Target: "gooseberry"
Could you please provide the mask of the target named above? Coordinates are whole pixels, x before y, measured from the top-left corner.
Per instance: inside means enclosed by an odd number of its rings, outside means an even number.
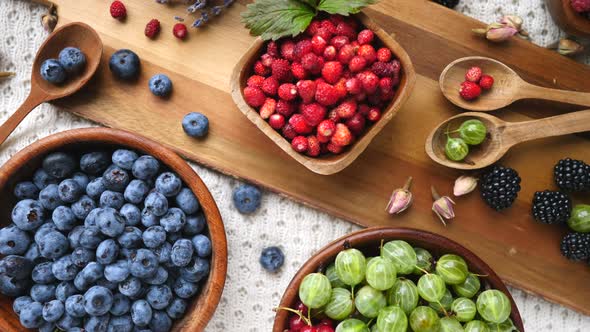
[[[356,249],[352,248],[340,252],[337,256],[335,262],[337,276],[343,283],[350,286],[354,286],[360,283],[365,279],[366,269],[366,259],[362,252]]]
[[[340,322],[336,328],[335,332],[370,332],[369,328],[367,326],[363,321],[356,319],[348,319],[341,322]]]
[[[462,284],[452,285],[454,292],[458,295],[463,297],[470,298],[474,297],[480,289],[481,286],[479,278],[475,274],[470,273]]]
[[[412,280],[400,278],[396,282],[392,288],[388,290],[386,296],[388,305],[399,306],[408,316],[417,305],[419,300],[419,296],[418,291],[416,286]]]
[[[456,138],[448,137],[447,142],[445,148],[445,153],[448,158],[453,161],[461,161],[465,159],[469,152],[469,147],[464,140],[460,138]]]
[[[381,257],[374,257],[368,262],[366,272],[366,280],[369,285],[377,290],[384,291],[391,288],[395,284],[396,280],[396,269],[393,263],[389,259]]]
[[[417,258],[417,263],[414,269],[413,274],[419,275],[424,274],[424,271],[428,272],[432,272],[433,263],[434,261],[432,254],[428,251],[426,249],[415,247],[414,250],[416,254]]]
[[[507,296],[501,291],[491,289],[493,290],[486,290],[479,295],[476,302],[478,312],[485,321],[498,324],[502,323],[509,318],[511,311],[511,303]]]
[[[483,122],[477,119],[467,120],[467,121],[463,122],[458,131],[460,135],[464,142],[470,145],[478,145],[482,143],[485,139],[487,135],[487,129]]]
[[[345,288],[347,285],[342,282],[338,277],[336,270],[335,264],[333,262],[326,270],[325,274],[328,278],[330,281],[332,288]]]
[[[446,314],[450,309],[451,311],[451,306],[453,302],[453,297],[451,293],[448,289],[446,289],[444,294],[440,301],[435,302],[431,302],[430,301],[429,306],[440,314],[442,315]]]
[[[487,328],[487,324],[482,321],[478,320],[473,320],[464,325],[464,331],[467,332],[488,332],[490,331],[488,327]]]
[[[377,290],[372,287],[367,285],[361,288],[355,295],[355,300],[354,300],[356,309],[364,316],[368,318],[374,318],[378,316],[380,310],[386,306],[387,302],[385,297],[382,292]]]
[[[398,274],[404,274],[402,275],[411,274],[417,264],[417,259],[416,254],[414,250],[407,242],[400,240],[394,240],[384,244],[382,250],[382,256],[391,260],[395,267]]]
[[[464,259],[457,255],[451,254],[447,254],[440,257],[436,265],[436,272],[447,284],[451,285],[455,285],[463,283],[467,277],[469,273],[467,264]]]
[[[407,317],[403,310],[396,306],[389,306],[382,309],[378,315],[376,324],[379,331],[398,332],[403,332],[407,331],[408,321]]]
[[[424,274],[418,281],[417,287],[420,296],[425,300],[429,302],[439,302],[443,297],[447,289],[446,288],[444,280],[439,276],[435,274]]]
[[[423,306],[419,306],[410,313],[409,320],[410,326],[414,332],[438,332],[440,325],[440,320],[438,315],[435,310],[429,307]]]
[[[299,289],[299,296],[301,301],[310,309],[316,309],[322,307],[327,304],[330,299],[332,288],[329,279],[324,275],[320,273],[311,273],[304,278],[301,283]]]
[[[444,317],[440,319],[440,326],[438,331],[441,332],[464,332],[463,328],[461,324],[456,318],[452,317]]]
[[[473,320],[477,312],[476,305],[472,300],[462,297],[456,299],[452,302],[451,309],[458,321],[463,322],[467,322]]]
[[[328,303],[324,308],[324,312],[326,316],[334,320],[343,320],[349,317],[353,312],[355,310],[351,292],[349,290],[342,288],[334,288],[331,295],[330,299]]]

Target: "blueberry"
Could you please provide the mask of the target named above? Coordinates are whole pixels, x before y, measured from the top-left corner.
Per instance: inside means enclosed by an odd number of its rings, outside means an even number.
[[[80,169],[85,173],[91,175],[96,175],[100,174],[105,171],[110,164],[111,164],[110,155],[104,152],[93,152],[82,155],[80,159]]]
[[[269,247],[264,249],[261,254],[259,261],[263,268],[270,272],[277,272],[282,266],[284,262],[284,255],[280,248],[272,246],[274,247]]]
[[[33,269],[34,265],[32,261],[22,256],[14,255],[10,255],[5,257],[0,260],[0,273],[4,274],[10,277],[13,277],[17,279],[24,279],[30,275]]]
[[[113,296],[113,304],[110,310],[111,315],[120,316],[126,314],[129,312],[131,304],[129,298],[124,295],[120,293],[118,293]]]
[[[66,72],[58,60],[54,59],[46,59],[42,64],[40,69],[40,73],[43,79],[50,83],[55,84],[61,84],[66,80],[67,76]]]
[[[191,261],[189,265],[180,269],[180,274],[183,279],[189,282],[195,283],[199,282],[208,276],[210,269],[210,265],[208,260],[202,258],[196,257]]]
[[[56,259],[65,255],[69,248],[69,242],[67,238],[61,233],[57,231],[51,231],[44,235],[38,243],[40,253],[44,257],[50,259]]]
[[[76,276],[74,280],[74,284],[76,288],[82,291],[86,290],[93,285],[103,276],[105,270],[104,266],[96,262],[91,262],[83,268]]]
[[[41,303],[37,302],[32,302],[27,305],[21,308],[19,318],[20,318],[20,322],[25,328],[29,328],[31,329],[40,327],[43,323],[43,319],[42,315],[43,307]]]
[[[188,215],[196,213],[200,209],[200,205],[197,199],[192,191],[188,188],[182,188],[178,194],[175,198],[176,204],[184,213]]]
[[[134,302],[131,307],[131,317],[135,325],[140,327],[144,327],[148,325],[152,318],[152,308],[146,300],[141,299]]]
[[[160,223],[160,217],[155,215],[150,209],[144,208],[141,213],[141,222],[143,226],[147,228],[152,226],[159,225]]]
[[[63,179],[73,174],[73,173],[76,168],[76,161],[71,155],[61,152],[54,152],[45,157],[42,163],[43,169],[51,176],[58,179]]]
[[[238,210],[241,213],[247,214],[255,212],[259,208],[261,204],[261,193],[259,189],[255,186],[249,185],[244,184],[236,188],[233,193],[233,199],[234,205]]]
[[[207,236],[200,234],[195,236],[192,239],[193,244],[195,248],[195,252],[198,256],[203,258],[207,257],[211,255],[212,247],[211,241],[210,240]]]
[[[165,309],[171,301],[173,296],[171,289],[166,285],[153,285],[148,288],[148,291],[146,295],[146,299],[152,308],[159,310]]]
[[[118,286],[118,282],[113,282],[108,280],[104,278],[101,278],[95,283],[99,286],[105,287],[113,292],[117,290]]]
[[[107,207],[119,210],[125,203],[124,197],[121,193],[108,190],[106,190],[101,194],[99,203],[100,207]]]
[[[104,271],[104,276],[108,281],[115,282],[121,282],[125,280],[129,276],[130,272],[130,268],[128,260],[119,260],[112,264],[107,265]]]
[[[73,228],[68,234],[68,240],[71,248],[76,248],[80,247],[80,239],[86,227],[79,225]]]
[[[44,261],[45,260],[41,255],[39,251],[38,246],[36,243],[32,243],[27,250],[24,255],[24,257],[30,260],[34,263],[37,264]]]
[[[18,279],[8,276],[4,274],[0,274],[0,293],[1,293],[7,296],[14,297],[25,295],[30,284],[29,280],[25,279]]]
[[[135,277],[131,276],[118,284],[118,289],[120,293],[126,296],[131,298],[135,298],[139,296],[143,291],[142,284],[141,280]]]
[[[168,210],[168,201],[166,197],[162,194],[158,192],[151,192],[146,198],[144,203],[145,205],[145,209],[152,213],[156,216],[163,216]]]
[[[65,47],[59,54],[58,58],[61,65],[65,70],[69,74],[75,74],[79,73],[83,70],[86,65],[86,58],[84,54],[80,49],[73,47]]]
[[[187,302],[183,299],[176,297],[171,301],[171,302],[166,311],[169,317],[173,319],[177,319],[181,318],[184,314],[187,308]]]
[[[88,196],[84,195],[76,202],[75,202],[71,205],[71,209],[74,215],[77,219],[84,220],[92,210],[96,208],[96,205],[94,200]]]
[[[34,239],[36,243],[40,242],[43,237],[47,234],[52,231],[57,231],[57,226],[51,221],[49,221],[40,226],[37,230],[34,235]]]
[[[168,232],[167,235],[167,241],[171,243],[175,243],[178,240],[185,237],[183,237],[181,232]]]
[[[156,74],[149,79],[148,85],[151,92],[155,95],[161,97],[165,97],[169,96],[172,91],[172,82],[169,77],[163,74]]]
[[[131,258],[130,270],[132,275],[139,278],[147,278],[153,276],[157,272],[158,264],[158,260],[156,255],[152,251],[145,249],[139,249]]]
[[[72,179],[66,179],[61,182],[58,187],[58,194],[61,201],[68,203],[73,203],[81,197],[83,193],[83,188],[79,184],[79,183]]]
[[[57,300],[53,300],[49,302],[48,302],[43,305],[42,314],[44,320],[48,322],[54,322],[61,318],[61,317],[64,313],[65,312],[64,305],[61,301]]]
[[[45,322],[39,327],[38,331],[41,332],[54,332],[55,330],[55,324],[51,322]],[[70,330],[67,332],[74,332],[76,331]]]
[[[98,199],[102,194],[102,193],[106,191],[106,187],[105,185],[102,177],[98,177],[93,180],[89,182],[86,188],[86,192],[91,198]]]
[[[44,303],[55,299],[55,294],[56,284],[35,284],[31,287],[30,294],[32,299],[37,302]]]
[[[174,293],[179,297],[185,299],[189,299],[195,295],[198,291],[199,289],[198,284],[187,281],[182,278],[177,278],[173,286]]]
[[[123,192],[128,184],[129,184],[130,180],[129,174],[125,170],[121,168],[116,166],[112,166],[105,171],[103,175],[103,181],[107,189],[118,192]]]
[[[167,197],[172,197],[178,194],[182,188],[182,182],[179,177],[175,174],[170,172],[166,172],[159,175],[156,180],[155,185],[156,190],[160,193]]]
[[[85,190],[90,180],[90,178],[85,174],[81,172],[76,172],[72,175],[72,179],[77,182],[82,189]]]
[[[208,118],[204,115],[200,113],[196,112],[192,112],[184,116],[182,123],[183,131],[189,136],[194,137],[203,137],[207,135],[209,128],[209,122]]]
[[[124,198],[129,202],[135,204],[139,204],[143,202],[149,191],[148,185],[144,181],[137,179],[133,179],[125,189],[124,194]]]
[[[146,247],[152,249],[158,247],[163,244],[166,240],[166,232],[162,226],[151,226],[144,231],[142,235],[143,242]]]
[[[117,240],[121,247],[128,249],[134,248],[138,248],[141,244],[142,238],[142,234],[141,230],[136,227],[131,226],[127,226],[124,230],[123,234],[119,236]]]
[[[163,311],[154,310],[153,314],[152,319],[149,325],[150,329],[154,332],[163,332],[168,331],[170,330],[172,326],[172,322],[168,315]]]
[[[139,158],[138,154],[134,151],[123,149],[119,149],[114,151],[112,155],[112,162],[117,166],[123,169],[127,170],[131,170],[134,162]]]
[[[121,316],[115,316],[110,318],[108,325],[107,332],[132,332],[133,328],[133,324],[130,315],[123,315]]]
[[[84,324],[84,331],[101,332],[107,332],[108,324],[110,320],[110,314],[104,314],[106,315],[98,316],[92,316],[86,319],[86,320]]]
[[[59,197],[58,185],[54,184],[50,184],[43,189],[42,189],[39,195],[39,201],[44,208],[48,210],[53,210],[57,207],[64,204]]]
[[[104,209],[100,208],[96,208],[92,210],[91,210],[84,220],[84,226],[89,227],[96,227],[97,225],[97,217],[99,213]]]
[[[121,247],[119,256],[123,259],[123,258],[129,260],[136,254],[137,250],[138,249],[132,248],[122,248]]]
[[[27,231],[33,230],[37,228],[43,224],[45,216],[45,212],[42,205],[38,201],[29,199],[24,199],[26,200],[19,201],[13,209],[12,212],[12,220],[16,226],[22,230]]]
[[[84,306],[84,296],[79,294],[74,294],[76,295],[72,295],[66,299],[65,304],[65,310],[67,314],[73,317],[76,317],[81,318],[87,315]]]
[[[20,311],[27,305],[33,302],[34,302],[30,296],[21,296],[14,299],[12,307],[14,312],[18,315],[20,315]]]
[[[78,291],[73,282],[69,281],[63,281],[57,285],[55,293],[56,297],[56,299],[61,301],[65,303],[66,301],[69,297],[78,293]]]
[[[170,208],[166,214],[160,218],[160,224],[164,227],[165,231],[169,233],[173,233],[180,232],[183,228],[186,222],[186,217],[184,213],[181,209],[177,208]]]
[[[113,296],[110,290],[104,287],[98,286],[92,286],[84,295],[84,307],[87,313],[92,316],[100,316],[106,314],[111,309],[113,302]]]
[[[89,249],[96,249],[101,241],[102,242],[103,238],[102,234],[99,228],[95,226],[85,226],[83,231],[80,236],[80,246]]]
[[[54,324],[61,330],[70,332],[81,326],[82,322],[80,318],[69,316],[71,315],[65,314]]]
[[[29,235],[24,231],[14,225],[13,225],[0,229],[0,254],[4,255],[19,254],[24,254],[27,250],[31,241]]]
[[[92,261],[94,261],[96,257],[94,251],[92,250],[81,247],[77,247],[72,251],[71,256],[70,254],[72,260],[77,267],[82,268]]]
[[[190,262],[193,255],[194,249],[193,245],[191,241],[187,239],[179,239],[173,244],[171,252],[171,261],[175,266],[182,267],[187,266]]]
[[[53,262],[46,262],[36,265],[33,269],[31,275],[32,280],[36,283],[43,284],[48,284],[53,283],[57,280],[53,274],[52,269]]]
[[[145,283],[149,284],[150,285],[161,285],[165,283],[168,279],[169,273],[168,275],[168,271],[164,268],[160,266],[157,270],[157,272],[151,277],[143,279]]]
[[[160,247],[153,249],[154,253],[157,257],[160,264],[170,263],[170,258],[172,247],[172,245],[168,242],[164,242]]]
[[[109,63],[109,68],[115,77],[125,80],[132,80],[137,78],[139,74],[140,68],[140,60],[138,56],[133,51],[126,49],[122,49],[115,52],[111,57]]]
[[[134,226],[138,225],[141,221],[141,212],[137,206],[129,203],[127,203],[120,209],[120,213],[121,215],[124,219],[127,226]]]
[[[118,255],[119,251],[119,247],[116,242],[112,239],[106,239],[100,243],[96,250],[96,259],[98,263],[103,264],[110,264],[115,261]]]
[[[73,280],[77,274],[79,269],[72,260],[70,255],[67,255],[60,258],[53,263],[52,267],[52,271],[55,277],[59,280],[64,281],[68,281]]]
[[[13,192],[16,197],[20,200],[27,199],[35,199],[37,198],[40,191],[40,189],[32,182],[19,182],[15,187]]]
[[[150,156],[145,155],[138,158],[133,164],[132,168],[132,172],[133,176],[141,180],[147,180],[153,178],[158,173],[159,167],[159,162],[154,158]]]
[[[63,231],[69,231],[75,226],[76,222],[76,217],[73,212],[71,208],[66,206],[59,206],[52,212],[52,218],[53,222],[58,230]]]
[[[59,181],[55,178],[49,175],[46,171],[41,168],[36,171],[33,176],[33,181],[39,190],[41,190],[51,184],[57,184]]]
[[[106,207],[97,213],[96,219],[97,225],[102,233],[110,237],[117,237],[123,233],[125,226],[125,221],[118,211],[112,208]]]
[[[199,212],[199,214],[191,216],[187,216],[185,225],[183,229],[183,233],[188,236],[195,235],[201,233],[204,229],[206,225],[206,220],[203,214]]]

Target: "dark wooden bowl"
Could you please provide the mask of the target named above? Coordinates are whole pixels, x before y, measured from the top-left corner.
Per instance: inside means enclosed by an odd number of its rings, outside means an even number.
[[[384,46],[388,47],[400,62],[402,67],[401,75],[401,81],[394,98],[387,108],[383,111],[382,118],[370,127],[365,134],[342,154],[325,156],[314,158],[299,153],[293,150],[290,143],[268,124],[265,120],[260,117],[259,113],[245,102],[243,92],[248,78],[252,73],[253,65],[263,52],[265,43],[262,39],[258,38],[237,64],[232,73],[231,84],[232,97],[240,110],[245,114],[247,118],[261,130],[285,152],[300,163],[315,173],[326,175],[337,173],[351,164],[366,148],[373,139],[397,113],[409,97],[414,86],[416,78],[415,71],[409,56],[399,43],[397,43],[394,39],[367,16],[363,13],[354,15],[363,26],[372,30]]]
[[[147,138],[124,131],[105,128],[87,128],[67,131],[50,136],[34,143],[16,154],[0,168],[0,226],[5,226],[9,224],[11,211],[16,202],[13,192],[15,184],[26,179],[31,179],[34,171],[39,168],[43,157],[52,151],[70,151],[75,152],[90,149],[111,149],[122,147],[133,149],[151,155],[162,162],[165,166],[179,175],[187,186],[194,192],[200,203],[207,220],[209,234],[213,248],[211,260],[211,271],[207,281],[202,287],[199,294],[192,301],[184,317],[180,320],[175,321],[172,331],[203,331],[218,305],[225,283],[227,268],[227,244],[223,223],[217,206],[209,191],[200,178],[188,164],[176,154],[167,148]],[[12,298],[0,295],[0,331],[4,332],[25,330],[20,324],[17,316],[12,309]]]
[[[381,240],[405,240],[413,246],[421,247],[428,250],[436,257],[446,254],[457,254],[464,258],[468,265],[471,272],[481,275],[488,275],[484,278],[480,278],[482,282],[482,288],[486,285],[506,293],[512,304],[512,310],[511,319],[520,332],[524,332],[524,326],[519,312],[514,301],[505,285],[493,270],[484,262],[472,252],[459,244],[445,237],[425,231],[405,228],[375,227],[355,232],[338,239],[321,249],[303,265],[293,278],[286,290],[279,306],[293,308],[298,299],[298,291],[300,283],[305,276],[326,267],[334,261],[337,254],[344,249],[346,242],[351,247],[373,255],[378,255]],[[283,332],[288,329],[288,318],[290,313],[280,309],[276,315],[274,323],[273,332]]]
[[[545,0],[546,4],[551,15],[556,24],[563,30],[569,34],[580,37],[590,38],[590,19],[584,17],[578,13],[572,8],[570,0]]]

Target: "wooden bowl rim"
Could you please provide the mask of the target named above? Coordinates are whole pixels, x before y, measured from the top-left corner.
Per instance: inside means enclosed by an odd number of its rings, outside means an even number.
[[[568,20],[568,23],[571,22],[574,28],[578,30],[582,33],[586,35],[587,38],[590,34],[590,19],[584,17],[578,13],[574,11],[574,10],[570,3],[570,0],[562,0],[562,7],[564,11],[566,19]]]
[[[440,248],[449,253],[456,253],[463,257],[472,271],[487,275],[486,280],[493,288],[501,291],[507,295],[512,305],[512,312],[510,317],[519,331],[524,332],[524,326],[518,309],[514,300],[506,286],[496,273],[481,259],[471,251],[458,243],[444,236],[421,230],[409,228],[385,227],[373,227],[351,233],[331,242],[317,252],[302,265],[287,287],[278,307],[292,307],[298,296],[299,284],[305,276],[332,262],[340,251],[344,250],[345,244],[351,247],[363,246],[374,241],[376,245],[383,239],[395,239],[408,241],[411,245],[413,241],[422,241],[431,243],[433,247]],[[273,332],[283,332],[288,323],[289,313],[283,310],[279,310],[275,317]]]
[[[0,192],[5,191],[11,177],[19,172],[22,165],[26,165],[32,159],[67,146],[87,143],[106,144],[131,148],[153,156],[181,177],[184,182],[198,198],[206,218],[213,249],[212,253],[210,274],[206,283],[202,287],[197,297],[191,300],[189,307],[194,307],[193,311],[188,311],[183,318],[174,322],[172,331],[179,331],[186,328],[195,331],[203,331],[212,317],[221,298],[225,283],[227,271],[227,241],[223,223],[219,210],[209,190],[196,172],[189,166],[187,162],[169,149],[151,139],[122,130],[98,127],[100,128],[86,128],[70,130],[51,135],[36,141],[15,154],[0,168]]]
[[[298,153],[294,151],[288,141],[284,138],[259,116],[258,112],[252,108],[246,103],[242,93],[244,87],[241,82],[243,77],[247,72],[243,67],[256,56],[265,43],[261,38],[257,38],[236,65],[233,70],[230,83],[232,98],[242,113],[268,137],[278,145],[283,151],[313,172],[323,175],[329,175],[339,172],[351,164],[364,151],[374,138],[389,122],[399,111],[408,99],[415,85],[416,75],[411,59],[403,47],[389,34],[364,13],[353,14],[364,26],[372,30],[382,43],[392,50],[395,57],[399,60],[402,67],[402,78],[394,99],[382,114],[382,118],[370,127],[368,131],[343,154],[326,159],[309,157]]]
[[[590,38],[590,20],[575,12],[570,3],[570,0],[546,0],[550,12],[556,24],[561,28],[570,34],[579,36],[580,37]]]

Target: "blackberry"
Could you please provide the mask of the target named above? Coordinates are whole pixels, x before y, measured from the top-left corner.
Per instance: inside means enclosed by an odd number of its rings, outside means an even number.
[[[562,239],[561,246],[561,252],[563,256],[571,260],[578,261],[590,259],[590,233],[569,233]]]
[[[532,209],[532,215],[537,221],[548,224],[565,224],[571,216],[572,204],[571,200],[568,195],[562,192],[546,190],[542,192],[536,192],[534,195]]]
[[[480,182],[481,197],[490,207],[498,211],[508,208],[513,204],[521,188],[520,185],[521,179],[518,174],[514,169],[504,167],[499,165],[495,165],[482,175]]]
[[[449,8],[453,8],[456,7],[459,2],[459,0],[433,0],[433,1],[442,5]]]
[[[559,188],[565,191],[575,192],[586,191],[590,191],[590,166],[583,161],[567,158],[559,161],[555,167],[554,170],[555,181]]]

